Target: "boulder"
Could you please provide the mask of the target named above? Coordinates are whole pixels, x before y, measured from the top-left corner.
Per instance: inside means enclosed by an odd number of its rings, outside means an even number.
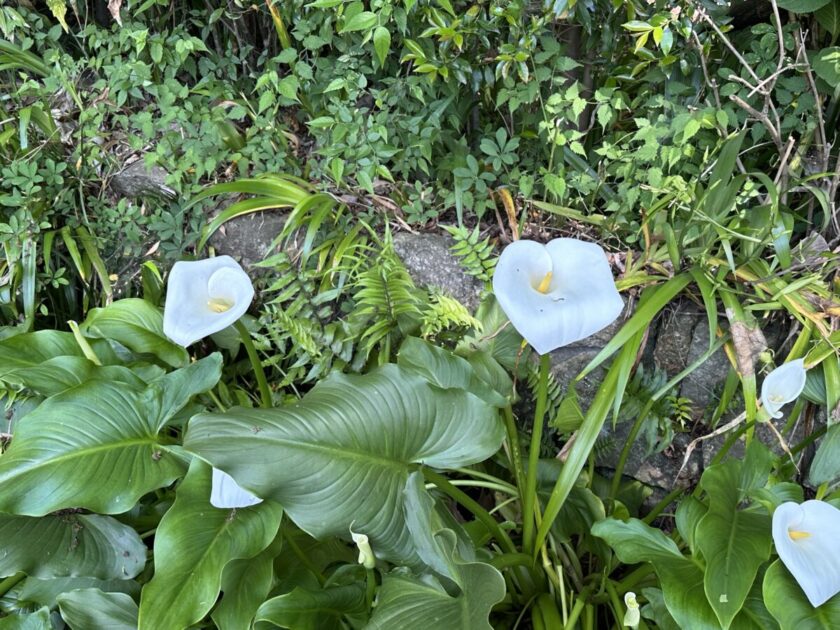
[[[425,288],[437,288],[447,295],[456,299],[467,307],[471,311],[475,311],[479,303],[484,287],[482,282],[466,273],[457,258],[451,251],[454,241],[449,234],[415,234],[408,232],[402,232],[393,235],[394,250],[400,258],[417,286]]]

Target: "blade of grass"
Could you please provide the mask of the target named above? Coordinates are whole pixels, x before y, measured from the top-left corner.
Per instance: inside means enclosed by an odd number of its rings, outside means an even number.
[[[113,294],[109,275],[93,238],[89,231],[84,227],[78,227],[76,231],[85,253],[93,266],[101,283],[106,305],[112,303]]]
[[[681,273],[655,288],[654,293],[645,302],[639,306],[634,314],[604,348],[590,362],[575,379],[579,381],[599,366],[608,358],[626,344],[639,331],[648,326],[658,312],[689,284],[691,277],[688,273]]]

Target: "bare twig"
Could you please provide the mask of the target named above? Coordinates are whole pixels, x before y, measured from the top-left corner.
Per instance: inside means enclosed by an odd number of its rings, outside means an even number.
[[[797,32],[798,38],[794,38],[797,48],[797,62],[801,56],[810,88],[815,100],[816,116],[819,133],[819,141],[822,155],[821,160],[820,170],[824,172],[828,170],[830,165],[830,149],[825,129],[822,107],[822,98],[817,89],[811,68],[806,54],[805,39],[805,34],[801,28]]]
[[[770,119],[767,113],[758,111],[737,95],[731,95],[729,98],[743,109],[762,122],[768,130],[780,154],[785,150],[779,132]]]
[[[794,146],[796,142],[794,136],[789,136],[783,153],[782,154],[781,159],[777,173],[773,183],[778,185],[780,181],[783,181],[786,170],[787,164]]]

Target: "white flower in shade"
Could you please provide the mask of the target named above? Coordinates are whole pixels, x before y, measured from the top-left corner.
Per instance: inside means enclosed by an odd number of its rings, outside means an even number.
[[[623,620],[623,625],[634,629],[638,628],[640,621],[640,616],[639,605],[636,599],[635,593],[631,592],[627,592],[624,596],[624,601],[627,608]]]
[[[376,559],[371,546],[367,535],[352,532],[352,522],[350,531],[353,542],[355,543],[359,551],[358,563],[362,565],[367,569],[373,569],[376,563]]]
[[[254,296],[254,290],[249,277],[237,262],[229,256],[220,256],[193,262],[181,261],[176,263],[170,272],[165,303],[163,328],[166,336],[179,345],[186,347],[207,336],[217,332],[235,323],[247,310]]]
[[[532,241],[521,240],[508,245],[501,254],[493,276],[493,289],[500,306],[518,332],[540,355],[594,334],[614,321],[623,310],[624,304],[616,288],[605,253],[598,245],[570,238],[558,238],[545,245]]]
[[[762,407],[774,418],[781,418],[783,414],[780,410],[782,406],[796,399],[803,391],[806,381],[806,372],[803,359],[798,359],[784,364],[770,372],[762,383],[761,396]]]
[[[823,501],[810,500],[800,504],[785,502],[774,511],[772,522],[772,532],[776,550],[782,562],[800,586],[814,608],[821,605],[840,591],[840,546],[836,540],[840,529],[840,510]]]
[[[212,473],[212,481],[210,502],[214,507],[228,509],[249,507],[261,503],[263,500],[240,486],[236,482],[230,475],[218,469],[213,468]]]

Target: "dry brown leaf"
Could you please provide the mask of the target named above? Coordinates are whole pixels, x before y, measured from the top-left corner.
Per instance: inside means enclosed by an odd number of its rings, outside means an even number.
[[[122,27],[122,23],[120,15],[120,11],[122,3],[122,0],[108,0],[107,8],[112,16],[118,24]]]
[[[730,321],[730,331],[735,352],[738,371],[741,376],[748,376],[755,373],[755,360],[761,352],[765,350],[767,346],[766,338],[759,327],[751,328],[741,321],[735,320],[734,314],[727,309],[727,316]]]

